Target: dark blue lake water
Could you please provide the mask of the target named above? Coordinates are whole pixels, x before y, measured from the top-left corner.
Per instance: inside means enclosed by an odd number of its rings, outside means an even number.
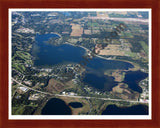
[[[84,105],[79,102],[70,102],[68,105],[74,108],[79,108],[84,107],[82,106]]]
[[[56,64],[60,64],[79,63],[83,60],[85,60],[81,57],[86,54],[84,49],[80,47],[76,47],[68,44],[64,44],[59,46],[56,46],[49,44],[46,43],[50,38],[59,37],[58,35],[54,34],[46,34],[44,35],[36,35],[36,43],[33,47],[32,53],[35,58],[34,65],[43,67],[44,66],[51,66]],[[85,76],[83,82],[97,89],[101,90],[110,91],[113,87],[117,85],[117,83],[115,82],[113,77],[105,76],[104,75],[104,71],[108,69],[124,69],[133,68],[133,65],[127,62],[112,60],[106,60],[98,57],[94,57],[87,63]],[[134,89],[134,86],[137,81],[139,81],[145,77],[141,77],[142,73],[138,72],[136,72],[131,75],[128,72],[126,76],[125,82],[131,84],[131,88]],[[135,91],[142,92],[137,89],[141,89],[142,88],[136,86],[136,87]],[[137,79],[136,77],[137,73],[139,77]],[[132,79],[135,78],[134,80]]]
[[[115,82],[113,77],[108,76],[104,75],[102,76],[94,74],[86,73],[84,78],[83,81],[84,83],[97,89],[101,91],[111,91],[113,87],[117,85],[117,82]]]
[[[35,59],[34,64],[37,66],[42,66],[42,67],[47,65],[50,66],[57,64],[64,63],[68,64],[71,63],[78,63],[80,59],[81,61],[82,59],[82,55],[84,55],[85,51],[85,50],[79,47],[75,47],[71,45],[66,44],[58,46],[50,45],[52,44],[48,44],[44,41],[48,41],[51,38],[58,37],[58,35],[54,34],[47,34],[45,35],[37,35],[36,38],[36,42],[37,42],[34,46],[34,52],[33,52],[36,57],[36,61]]]
[[[104,111],[103,110],[102,115],[148,115],[149,114],[148,111],[148,106],[144,105],[136,105],[129,107],[118,107],[115,105],[108,105]]]
[[[129,89],[130,87],[131,89],[140,93],[142,93],[142,89],[138,84],[139,82],[147,77],[148,77],[148,73],[146,73],[139,71],[130,71],[126,72],[125,78],[123,82],[129,85]]]
[[[49,100],[44,107],[41,112],[42,115],[71,115],[72,113],[70,108],[66,104],[63,100],[57,98],[53,98]]]

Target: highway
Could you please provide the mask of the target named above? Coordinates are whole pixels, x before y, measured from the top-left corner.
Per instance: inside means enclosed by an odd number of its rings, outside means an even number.
[[[50,93],[37,90],[27,86],[19,82],[13,78],[12,79],[12,80],[22,86],[34,91],[37,92],[48,95],[54,96],[65,97],[80,98],[92,99],[96,99],[108,101],[122,101],[126,102],[139,103],[147,103],[149,102],[141,101],[136,101],[130,100],[118,99],[104,98],[91,97],[83,96],[68,95],[54,94]]]

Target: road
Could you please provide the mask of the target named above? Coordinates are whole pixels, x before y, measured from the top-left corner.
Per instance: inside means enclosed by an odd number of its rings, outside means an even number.
[[[147,19],[133,18],[115,18],[111,17],[113,18],[109,17],[84,17],[84,19],[97,19],[110,20],[117,21],[121,21],[126,22],[124,21],[129,22],[136,22],[147,23],[150,21]]]
[[[122,99],[118,99],[104,98],[90,97],[82,96],[68,95],[54,94],[50,93],[37,90],[27,86],[19,82],[13,78],[12,79],[12,80],[22,86],[34,91],[37,92],[48,95],[54,96],[65,97],[80,98],[92,99],[96,99],[108,101],[122,101],[126,102],[139,103],[147,103],[149,102],[140,101],[126,100]]]

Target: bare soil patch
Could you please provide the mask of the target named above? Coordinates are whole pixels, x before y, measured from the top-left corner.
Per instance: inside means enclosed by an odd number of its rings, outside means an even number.
[[[70,24],[72,25],[72,29],[71,36],[81,36],[83,33],[83,29],[80,25],[76,24]]]
[[[46,91],[52,93],[57,93],[61,92],[66,89],[71,88],[75,87],[74,86],[73,82],[71,81],[66,82],[65,84],[52,78],[52,79],[49,80],[47,87],[45,87]]]
[[[121,45],[114,45],[110,44],[102,50],[101,49],[99,55],[111,55],[120,56],[124,56],[125,54],[126,53],[122,50],[121,49]]]

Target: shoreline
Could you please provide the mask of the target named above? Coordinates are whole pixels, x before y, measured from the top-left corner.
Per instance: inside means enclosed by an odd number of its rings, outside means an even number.
[[[121,61],[129,63],[133,65],[135,67],[132,68],[127,69],[129,70],[122,70],[125,71],[137,71],[141,69],[139,65],[133,62],[125,60],[117,59],[109,59],[105,57],[95,54],[94,53],[95,56],[93,57],[98,57],[106,60],[110,60]],[[88,49],[82,46],[78,46],[68,42],[63,43],[66,44],[68,44],[74,46],[80,47],[86,50],[87,53],[87,51],[91,52],[93,52]]]

